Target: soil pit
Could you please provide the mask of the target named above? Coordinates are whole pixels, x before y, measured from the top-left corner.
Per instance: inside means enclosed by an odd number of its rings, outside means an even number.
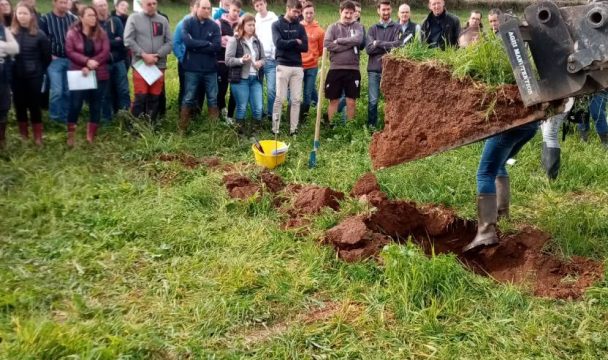
[[[528,286],[536,296],[564,299],[575,299],[580,297],[588,287],[603,277],[603,266],[601,262],[580,257],[574,257],[567,261],[542,251],[551,236],[536,229],[527,227],[514,234],[506,235],[499,234],[500,243],[493,247],[489,247],[476,252],[463,253],[462,248],[472,240],[476,233],[476,223],[459,218],[449,209],[430,205],[418,206],[412,202],[396,200],[385,200],[375,205],[377,209],[373,214],[352,216],[327,231],[324,241],[335,246],[339,257],[347,261],[357,261],[376,256],[386,244],[394,240],[403,241],[409,237],[422,248],[427,255],[447,253],[454,253],[466,267],[478,274],[491,277],[500,282],[515,283]]]
[[[383,131],[375,134],[370,145],[370,152],[374,169],[386,167],[421,158],[483,139],[505,130],[540,119],[545,118],[545,111],[536,106],[526,108],[522,102],[516,85],[503,85],[491,91],[483,84],[478,83],[469,78],[459,80],[452,77],[451,71],[436,63],[429,62],[419,63],[387,56],[383,58],[383,73],[392,75],[383,77],[381,87],[386,100],[385,107],[385,127]]]

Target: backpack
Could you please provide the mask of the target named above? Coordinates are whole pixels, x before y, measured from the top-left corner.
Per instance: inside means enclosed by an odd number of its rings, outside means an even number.
[[[0,59],[0,82],[10,83],[12,79],[12,69],[14,61],[12,56],[7,56]],[[8,31],[4,25],[0,25],[0,41],[6,41],[6,31]]]

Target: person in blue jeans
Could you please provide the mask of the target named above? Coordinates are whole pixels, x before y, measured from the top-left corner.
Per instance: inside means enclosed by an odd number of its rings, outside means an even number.
[[[247,106],[250,105],[253,118],[253,125],[259,130],[261,126],[263,99],[262,83],[263,79],[263,69],[265,56],[263,46],[261,42],[255,34],[255,16],[246,13],[240,20],[235,31],[235,36],[229,39],[226,49],[225,58],[225,62],[229,69],[229,78],[236,102],[236,124],[239,134],[244,134],[250,131],[245,131],[245,118]]]
[[[66,56],[65,47],[65,41],[68,30],[73,23],[78,19],[69,12],[67,0],[53,0],[53,10],[40,18],[40,27],[50,40],[52,60],[47,70],[47,74],[50,84],[50,99],[49,116],[51,120],[64,123],[67,121],[70,104],[70,94],[67,81],[67,73],[70,63]]]
[[[595,128],[604,147],[608,148],[608,126],[606,116],[606,104],[608,97],[608,90],[603,90],[593,95],[589,104],[589,112],[595,123]],[[578,124],[578,129],[582,140],[587,142],[589,133],[590,125],[588,117],[583,123]]]
[[[496,224],[499,217],[509,217],[510,190],[509,177],[506,168],[506,163],[509,158],[513,158],[529,140],[533,138],[539,126],[539,122],[535,121],[509,130],[487,139],[482,153],[477,173],[477,191],[478,229],[474,240],[464,247],[462,251],[468,251],[481,247],[497,244],[499,240],[496,233]]]
[[[276,47],[273,42],[272,35],[272,24],[279,19],[274,12],[267,10],[267,0],[253,0],[253,6],[256,12],[255,18],[256,22],[256,35],[262,44],[265,55],[265,60],[263,70],[266,83],[267,105],[263,115],[264,118],[272,119],[272,111],[276,95],[276,70],[277,64],[275,58]]]

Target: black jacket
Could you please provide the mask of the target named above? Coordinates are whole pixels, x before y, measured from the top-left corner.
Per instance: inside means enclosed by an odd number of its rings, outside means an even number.
[[[116,12],[116,10],[114,10],[111,12],[111,16],[117,17],[121,22],[123,26],[123,30],[126,25],[127,19],[128,19],[128,15],[118,15]]]
[[[221,48],[221,38],[220,29],[216,23],[210,19],[202,21],[193,16],[184,20],[182,24],[182,33],[177,36],[181,36],[186,49],[182,62],[182,67],[184,71],[191,72],[208,73],[217,71],[217,53],[219,53]]]
[[[432,47],[439,47],[444,50],[446,46],[457,46],[460,32],[460,22],[458,18],[445,10],[442,14],[436,17],[431,11],[422,24],[421,29],[422,40],[427,43]],[[433,33],[433,27],[436,27],[441,30],[437,34]]]
[[[51,61],[51,56],[50,43],[46,35],[39,29],[35,35],[31,35],[28,30],[24,28],[20,28],[18,33],[14,36],[20,47],[20,52],[15,58],[14,70],[13,74],[15,78],[23,79],[36,77],[44,75],[48,66]]]
[[[301,53],[308,52],[308,40],[305,28],[301,25],[299,21],[291,22],[287,21],[282,14],[272,25],[272,32],[273,42],[276,48],[276,52],[275,57],[278,65],[294,67],[302,67],[302,62]],[[301,44],[297,43],[296,39],[301,39]]]
[[[106,31],[110,44],[110,58],[109,63],[114,63],[125,60],[126,58],[127,51],[124,45],[124,28],[122,22],[119,18],[114,16],[110,16],[106,21],[100,21],[102,28]]]

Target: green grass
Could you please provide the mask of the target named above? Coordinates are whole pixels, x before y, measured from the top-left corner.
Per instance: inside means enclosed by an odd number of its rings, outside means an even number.
[[[186,152],[197,156],[218,155],[230,162],[252,162],[250,144],[225,127],[198,120],[187,138],[176,136],[176,104],[171,100],[168,118],[159,133],[145,132],[135,139],[113,126],[101,128],[99,140],[94,146],[85,146],[82,125],[78,134],[79,144],[75,150],[66,151],[64,128],[48,124],[42,151],[20,143],[12,122],[8,148],[0,162],[0,359],[107,359],[292,358],[315,359],[338,358],[393,359],[416,358],[554,358],[603,359],[608,351],[607,321],[608,285],[605,281],[590,289],[582,300],[573,303],[531,298],[524,289],[498,284],[465,271],[453,256],[439,256],[428,260],[414,245],[390,246],[383,254],[383,262],[348,264],[336,259],[333,250],[317,242],[325,231],[347,215],[365,210],[354,201],[345,201],[340,212],[325,211],[314,219],[309,235],[300,237],[280,229],[281,216],[265,196],[259,202],[230,200],[221,184],[221,174],[202,167],[190,170],[178,164],[156,160],[161,152]],[[608,257],[608,155],[594,136],[588,145],[571,136],[563,144],[562,170],[557,181],[549,184],[540,166],[540,139],[539,135],[519,154],[517,163],[509,168],[513,187],[512,219],[500,224],[510,230],[522,224],[534,224],[555,237],[549,250],[564,256],[581,255],[603,260]],[[445,204],[465,217],[474,218],[475,173],[482,145],[478,143],[377,173],[380,184],[390,197]],[[276,171],[289,182],[314,183],[345,191],[371,167],[367,150],[371,135],[365,128],[366,101],[359,101],[357,121],[333,130],[323,130],[318,168],[307,169],[313,130],[310,120],[292,144],[287,163]],[[306,315],[332,305],[338,310],[313,322]],[[168,81],[169,99],[175,99],[177,81]],[[324,7],[322,25],[337,17]],[[180,8],[165,8],[173,20],[180,16]],[[365,22],[371,22],[373,11],[367,11]]]

